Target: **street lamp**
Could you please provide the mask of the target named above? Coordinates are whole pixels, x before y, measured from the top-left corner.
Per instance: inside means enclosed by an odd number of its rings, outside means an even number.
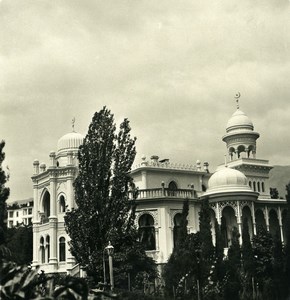
[[[113,270],[113,260],[112,256],[114,252],[114,248],[111,244],[109,240],[109,243],[107,247],[105,248],[107,251],[109,258],[109,266],[110,280],[111,290],[115,289],[114,288]]]

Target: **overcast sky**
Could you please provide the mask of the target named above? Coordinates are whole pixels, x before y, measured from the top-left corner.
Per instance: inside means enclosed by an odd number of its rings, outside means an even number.
[[[32,0],[1,0],[0,8],[0,138],[6,140],[4,168],[8,164],[10,172],[11,201],[32,197],[32,164],[34,159],[49,163],[49,151],[56,150],[57,139],[71,131],[71,118],[76,117],[75,130],[85,135],[94,112],[100,110],[105,104],[114,114],[118,124],[125,116],[130,120],[133,133],[137,138],[137,163],[143,154],[149,157],[154,154],[175,162],[194,164],[197,159],[209,162],[211,172],[220,163],[224,162],[225,145],[221,140],[228,120],[236,108],[234,97],[237,91],[241,93],[240,108],[250,117],[261,136],[258,142],[257,157],[269,159],[271,164],[290,165],[290,14],[288,0],[209,0],[181,1],[157,0],[113,0],[77,0],[38,1]]]

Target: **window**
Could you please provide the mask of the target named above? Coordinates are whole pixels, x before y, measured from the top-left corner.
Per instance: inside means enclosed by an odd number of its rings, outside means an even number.
[[[260,182],[258,182],[257,185],[258,192],[260,192]]]
[[[156,249],[155,232],[154,221],[153,217],[149,214],[144,214],[140,217],[139,222],[139,233],[140,241],[144,246],[146,251],[147,250],[154,250]]]
[[[61,213],[65,212],[66,208],[66,204],[65,199],[63,195],[61,195],[59,199],[59,208],[60,206],[59,212]]]
[[[264,182],[261,183],[262,191],[263,192],[265,192]]]
[[[13,218],[13,214],[14,212],[13,211],[9,211],[9,217],[12,218]]]
[[[252,182],[250,180],[249,183],[250,188],[252,188]]]
[[[27,210],[25,208],[23,211],[23,215],[26,215],[27,214]]]
[[[19,216],[19,212],[17,210],[16,215],[17,218]]]
[[[174,247],[178,246],[177,245],[180,234],[181,226],[181,221],[182,215],[181,213],[177,213],[174,217],[174,224],[173,237]]]
[[[28,210],[28,214],[32,214],[32,208],[29,208]]]
[[[173,181],[171,181],[168,186],[168,195],[171,196],[176,196],[177,192],[177,184]]]
[[[9,221],[9,228],[12,228],[13,226],[13,221]]]
[[[40,239],[40,251],[41,263],[45,263],[45,254],[44,243],[44,239],[42,236]]]
[[[66,247],[65,238],[63,237],[62,236],[59,240],[59,261],[65,261],[66,259]]]
[[[49,263],[50,255],[50,236],[47,236],[46,239],[46,243],[47,257]]]
[[[254,180],[253,184],[253,188],[255,192],[256,190],[256,182]]]

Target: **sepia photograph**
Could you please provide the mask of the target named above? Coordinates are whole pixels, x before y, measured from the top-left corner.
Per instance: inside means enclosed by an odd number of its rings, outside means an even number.
[[[202,0],[154,0],[0,0],[0,299],[38,299],[208,300],[290,300],[290,25],[290,0]]]

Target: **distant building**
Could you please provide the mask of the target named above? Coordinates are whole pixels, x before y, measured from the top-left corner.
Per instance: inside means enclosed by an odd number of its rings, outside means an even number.
[[[10,228],[18,226],[23,224],[24,225],[32,225],[33,213],[33,198],[29,198],[31,199],[19,200],[7,205],[7,224],[8,228]]]
[[[148,255],[153,258],[161,265],[166,263],[176,243],[178,237],[183,203],[185,199],[189,199],[188,231],[193,234],[199,230],[199,214],[201,203],[206,197],[210,201],[212,225],[216,219],[221,226],[225,241],[224,248],[231,246],[232,231],[235,226],[242,233],[242,223],[247,220],[251,237],[256,234],[258,225],[263,226],[273,234],[278,233],[284,242],[284,224],[286,201],[282,199],[270,199],[269,172],[272,167],[267,160],[257,158],[257,147],[256,142],[259,137],[259,133],[255,132],[252,121],[238,108],[228,121],[225,135],[221,138],[226,144],[229,159],[212,174],[209,171],[209,166],[207,162],[201,163],[198,159],[194,165],[184,165],[172,163],[169,159],[160,159],[155,155],[148,159],[143,156],[141,164],[133,168],[131,175],[139,192],[137,200],[136,224],[139,229],[140,240],[144,245]],[[83,140],[82,136],[75,131],[64,136],[59,140],[57,153],[50,152],[50,163],[48,167],[35,160],[34,165],[33,185],[34,189],[34,214],[33,218],[34,236],[34,244],[33,265],[39,265],[47,272],[66,272],[72,274],[76,269],[74,259],[70,253],[68,247],[69,238],[65,231],[63,218],[66,210],[76,206],[74,199],[73,182],[77,175],[78,170],[77,151]],[[212,228],[213,239],[215,242],[215,232]]]

